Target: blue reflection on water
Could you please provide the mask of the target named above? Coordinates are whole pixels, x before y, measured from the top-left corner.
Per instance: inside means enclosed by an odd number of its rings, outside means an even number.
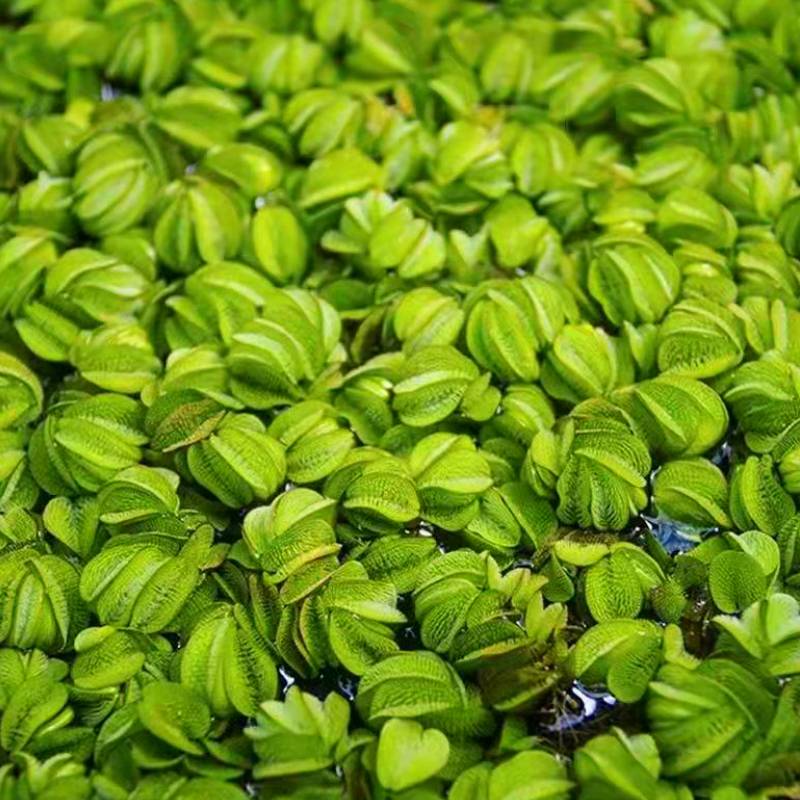
[[[710,532],[710,529],[700,529],[671,521],[667,519],[649,517],[644,515],[640,518],[647,528],[670,555],[688,551],[700,543],[703,533]]]
[[[101,102],[110,102],[121,96],[122,92],[116,87],[105,81],[101,86]]]
[[[578,681],[575,681],[570,689],[570,695],[580,703],[581,710],[573,712],[564,712],[553,723],[546,727],[547,732],[561,732],[575,729],[581,727],[595,718],[603,715],[613,710],[617,703],[616,699],[606,691],[591,690]]]

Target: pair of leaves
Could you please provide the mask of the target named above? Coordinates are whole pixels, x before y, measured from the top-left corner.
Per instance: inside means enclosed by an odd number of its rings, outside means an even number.
[[[720,615],[714,618],[715,624],[721,628],[738,651],[761,661],[769,673],[777,677],[791,676],[800,672],[800,608],[796,599],[788,594],[776,593],[746,608],[740,616]],[[727,649],[721,640],[717,648],[723,652]]]
[[[763,751],[765,734],[772,720],[774,709],[774,697],[758,678],[738,664],[722,659],[708,659],[692,670],[676,663],[663,666],[650,686],[646,707],[647,718],[663,762],[663,775],[707,787],[739,784],[756,765]]]
[[[215,716],[225,718],[237,713],[246,716],[254,716],[260,703],[275,696],[277,688],[277,671],[267,643],[257,628],[246,609],[239,605],[218,608],[204,617],[193,629],[180,657],[180,670],[181,682],[203,696]]]
[[[619,530],[625,526],[629,518],[646,505],[646,477],[650,469],[650,456],[641,440],[633,434],[625,424],[611,418],[590,418],[568,423],[563,435],[567,456],[557,482],[557,489],[559,500],[558,515],[562,522],[602,530]]]
[[[234,334],[228,358],[233,395],[251,408],[265,409],[302,399],[328,364],[343,360],[340,343],[341,322],[334,308],[325,301],[308,292],[296,288],[272,291],[266,299],[261,315]]]
[[[259,760],[254,769],[254,775],[258,778],[271,778],[309,773],[327,768],[334,763],[337,747],[346,736],[350,717],[350,706],[339,694],[331,693],[323,701],[301,691],[296,687],[290,687],[284,701],[268,701],[262,704],[255,726],[246,729],[247,735],[253,740],[254,748]]]
[[[80,595],[91,606],[102,623],[108,625],[129,626],[146,633],[167,630],[182,610],[201,580],[201,568],[209,556],[213,534],[209,527],[199,529],[183,546],[170,537],[153,534],[128,534],[116,536],[109,540],[101,551],[85,565],[80,578]]]

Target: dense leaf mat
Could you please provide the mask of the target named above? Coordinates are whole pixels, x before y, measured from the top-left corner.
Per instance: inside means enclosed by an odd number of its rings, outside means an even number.
[[[0,0],[0,799],[15,800],[659,800],[800,798],[800,187],[800,1],[788,0]]]

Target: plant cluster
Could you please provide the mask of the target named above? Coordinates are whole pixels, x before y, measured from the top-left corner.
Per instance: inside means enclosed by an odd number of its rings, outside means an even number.
[[[790,0],[0,0],[0,797],[10,800],[586,800],[759,800],[800,796],[800,7]],[[578,697],[605,711],[575,715]]]

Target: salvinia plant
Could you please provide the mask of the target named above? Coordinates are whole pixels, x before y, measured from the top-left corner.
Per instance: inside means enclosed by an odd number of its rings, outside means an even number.
[[[0,0],[0,798],[14,800],[759,800],[800,797],[800,17],[799,0]]]

